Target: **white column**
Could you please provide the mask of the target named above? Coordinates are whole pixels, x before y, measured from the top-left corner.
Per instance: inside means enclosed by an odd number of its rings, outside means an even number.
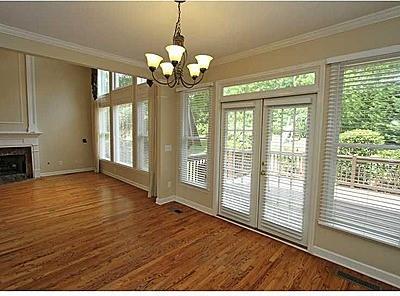
[[[36,103],[36,88],[35,65],[35,58],[29,55],[25,55],[26,71],[27,94],[28,117],[28,133],[34,133],[38,132],[37,124]]]

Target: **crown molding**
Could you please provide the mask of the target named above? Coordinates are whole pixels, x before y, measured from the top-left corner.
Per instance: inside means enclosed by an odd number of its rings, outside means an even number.
[[[21,38],[45,44],[54,46],[73,51],[98,57],[131,65],[142,68],[147,68],[144,62],[121,56],[100,50],[80,45],[75,43],[64,41],[63,40],[36,33],[22,29],[10,26],[4,24],[0,24],[0,33],[1,33]]]
[[[274,42],[258,47],[233,54],[218,58],[212,63],[215,65],[220,65],[236,61],[245,58],[269,52],[283,48],[306,42],[336,34],[341,33],[365,26],[381,22],[398,17],[400,16],[400,6],[396,6],[391,8],[376,12],[377,13],[370,14],[354,19],[330,26],[310,32],[298,35],[297,36]]]

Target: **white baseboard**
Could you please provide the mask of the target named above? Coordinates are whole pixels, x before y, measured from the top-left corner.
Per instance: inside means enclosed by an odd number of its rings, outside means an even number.
[[[59,171],[47,172],[40,173],[40,177],[44,177],[51,176],[60,175],[76,173],[85,172],[94,171],[94,168],[92,167],[88,168],[82,168],[78,169],[64,170]]]
[[[175,201],[181,204],[192,208],[201,212],[205,213],[209,215],[215,216],[216,214],[216,213],[213,209],[200,204],[190,200],[184,198],[179,196],[175,196]]]
[[[115,174],[108,171],[102,170],[101,169],[101,173],[102,173],[106,175],[121,181],[123,182],[131,185],[146,191],[148,192],[149,190],[148,186],[146,186],[142,184],[138,183],[126,178]]]
[[[156,200],[156,204],[161,205],[171,202],[175,201],[176,197],[176,196],[172,195],[174,196],[162,197],[157,197]]]
[[[349,258],[328,250],[315,246],[311,248],[310,253],[321,258],[325,259],[334,263],[356,271],[386,283],[396,287],[400,288],[400,276],[381,270],[377,268],[360,262]]]
[[[175,201],[176,202],[194,209],[207,214],[209,215],[216,216],[216,212],[212,209],[203,205],[197,203],[179,196],[173,195],[174,196],[162,197],[157,197],[156,202],[156,204],[161,205],[171,202]]]

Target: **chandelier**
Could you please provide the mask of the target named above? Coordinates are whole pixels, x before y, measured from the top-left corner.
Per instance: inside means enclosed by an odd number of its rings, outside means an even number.
[[[147,64],[154,80],[162,85],[166,85],[172,88],[178,85],[182,85],[186,88],[191,88],[200,83],[204,76],[204,74],[208,68],[210,63],[213,58],[208,55],[196,55],[195,58],[198,63],[191,63],[186,66],[188,68],[190,77],[188,81],[184,79],[184,73],[186,63],[188,58],[188,54],[184,46],[184,36],[181,35],[181,4],[186,0],[175,0],[178,7],[178,16],[173,37],[173,44],[166,47],[170,61],[171,62],[162,62],[163,58],[158,55],[150,53],[146,53],[145,56],[147,60]],[[155,73],[159,66],[165,79],[158,79]]]

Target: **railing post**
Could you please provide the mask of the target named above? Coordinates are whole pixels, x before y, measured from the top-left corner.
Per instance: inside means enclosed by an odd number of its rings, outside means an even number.
[[[351,188],[354,188],[355,180],[356,171],[357,161],[357,155],[353,155],[352,158],[352,160],[351,164],[352,162],[351,177]]]

